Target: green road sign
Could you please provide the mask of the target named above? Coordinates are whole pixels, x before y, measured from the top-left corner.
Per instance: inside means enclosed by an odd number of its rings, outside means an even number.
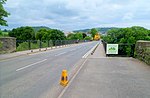
[[[107,48],[105,49],[107,49],[106,54],[118,54],[118,44],[107,44]]]

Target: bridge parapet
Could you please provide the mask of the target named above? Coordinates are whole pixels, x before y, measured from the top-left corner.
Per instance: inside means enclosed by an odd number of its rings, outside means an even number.
[[[3,53],[8,53],[16,51],[16,38],[10,37],[2,37],[4,38],[0,38],[0,54]]]
[[[137,41],[135,49],[135,57],[145,62],[149,65],[150,65],[150,41],[146,41],[140,40],[138,41]]]

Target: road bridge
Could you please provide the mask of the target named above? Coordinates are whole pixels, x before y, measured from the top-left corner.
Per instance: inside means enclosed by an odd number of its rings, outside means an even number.
[[[100,43],[93,55],[90,55],[91,48],[92,49],[100,42],[87,42],[89,43],[84,43],[57,49],[50,50],[43,52],[35,53],[21,56],[9,59],[1,60],[0,63],[0,98],[149,98],[150,94],[150,67],[144,63],[136,59],[129,57],[106,57],[104,51],[103,45]],[[69,78],[69,82],[68,86],[64,87],[60,86],[59,83],[61,72],[64,69],[68,70]]]

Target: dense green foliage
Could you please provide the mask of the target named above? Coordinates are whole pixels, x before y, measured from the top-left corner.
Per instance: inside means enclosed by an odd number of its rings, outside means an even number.
[[[84,33],[78,32],[76,33],[71,33],[67,35],[67,39],[70,40],[84,40],[84,39],[87,35]]]
[[[8,30],[5,29],[3,30],[0,29],[0,37],[8,37],[9,35],[8,34]]]
[[[0,29],[0,37],[2,35],[2,31]]]
[[[46,29],[41,29],[37,32],[36,37],[36,39],[39,40],[65,40],[66,38],[66,37],[62,31],[55,29],[48,30]]]
[[[8,32],[6,32],[0,31],[0,37],[9,37]]]
[[[95,34],[99,32],[94,28],[92,28],[90,32],[93,38],[95,37],[93,36],[97,35]]]
[[[92,37],[86,35],[88,34],[85,33],[78,32],[76,33],[71,33],[67,35],[67,39],[70,40],[92,40]]]
[[[5,26],[7,26],[7,22],[4,18],[9,16],[7,15],[11,15],[4,9],[3,4],[5,4],[6,0],[0,0],[0,25]]]
[[[86,33],[82,33],[83,37],[83,39],[88,35]]]
[[[36,34],[36,39],[39,40],[46,40],[48,38],[44,38],[46,37],[44,36],[48,37],[47,33],[48,33],[48,30],[44,29],[40,29]],[[47,35],[47,36],[46,36],[46,35]]]
[[[19,43],[19,44],[16,50],[19,51],[29,50],[32,49],[36,49],[40,48],[40,41],[34,41],[32,42],[31,40],[30,44],[30,48],[29,46],[29,42],[27,42]],[[41,42],[41,48],[48,47],[47,41],[43,42]]]
[[[19,51],[29,50],[29,46],[28,42],[22,42],[24,43],[20,43],[16,50]],[[36,48],[35,47],[35,49],[36,49]]]
[[[142,27],[137,26],[133,26],[135,27],[127,28],[113,29],[109,31],[108,30],[107,36],[104,36],[103,39],[104,40],[109,43],[130,43],[135,44],[137,40],[150,40],[150,31]]]
[[[71,33],[67,35],[67,39],[70,40],[74,40],[75,39],[74,36],[76,34]]]
[[[87,36],[83,39],[86,40],[92,40],[92,37],[88,36]]]
[[[79,40],[83,40],[83,34],[79,32],[80,33],[76,33],[74,36],[74,38]]]
[[[32,27],[25,26],[27,27],[21,27],[14,29],[13,30],[9,32],[9,36],[14,37],[18,40],[34,40],[35,38],[35,33]]]
[[[130,55],[130,54],[132,50],[132,45],[134,45],[135,44],[137,40],[150,40],[150,30],[146,29],[142,27],[136,26],[132,26],[134,27],[128,28],[113,29],[109,31],[108,31],[107,35],[102,37],[104,41],[106,41],[108,43],[116,43],[120,44],[119,48],[123,50],[121,51],[128,55]],[[124,47],[120,45],[123,44],[124,46]]]
[[[65,34],[61,31],[56,29],[52,29],[46,30],[48,29],[43,28],[38,31],[37,30],[37,34],[32,27],[25,26],[27,27],[21,27],[14,29],[13,30],[9,32],[9,36],[17,38],[17,40],[25,40],[23,41],[28,40],[36,40],[34,39],[41,40],[65,40],[66,38]]]
[[[66,38],[65,34],[61,31],[56,29],[52,29],[54,30],[49,30],[50,35],[50,39],[53,40],[65,40]]]
[[[0,30],[0,37],[9,37],[8,33],[9,31],[5,29],[4,30]]]

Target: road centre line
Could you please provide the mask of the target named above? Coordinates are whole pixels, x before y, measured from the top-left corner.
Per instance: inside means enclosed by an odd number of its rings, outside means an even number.
[[[56,56],[59,56],[68,52],[63,52],[58,54],[54,55]]]
[[[44,53],[46,52],[56,51],[56,50],[63,50],[63,49],[67,49],[67,48],[73,48],[73,47],[77,47],[77,46],[70,46],[71,47],[57,48],[57,47],[52,47],[52,48],[56,48],[55,50],[52,49],[52,50],[49,51],[45,51]],[[37,55],[37,54],[43,54],[43,52],[40,52],[40,53],[37,52],[38,53],[28,54],[28,55]],[[77,49],[73,49],[69,51],[73,51]],[[59,56],[59,54],[54,56]],[[60,54],[61,54],[61,53]]]
[[[76,49],[71,49],[73,50],[69,50],[71,51],[78,50]]]
[[[39,61],[34,63],[21,68],[20,68],[15,71],[19,71],[32,66],[43,62],[47,60],[48,59],[43,59],[45,60]]]

